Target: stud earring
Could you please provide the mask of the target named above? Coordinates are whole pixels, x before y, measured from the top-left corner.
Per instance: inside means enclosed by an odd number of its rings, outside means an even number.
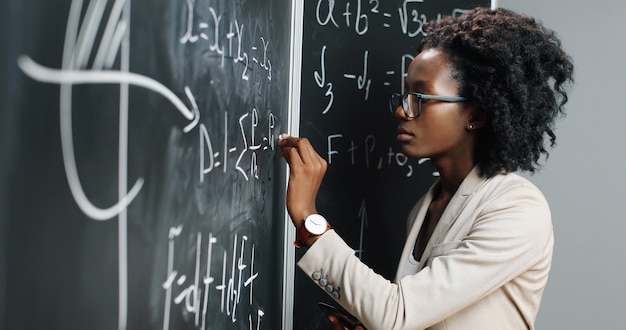
[[[474,128],[473,124],[469,124],[468,127],[469,130],[472,130]]]

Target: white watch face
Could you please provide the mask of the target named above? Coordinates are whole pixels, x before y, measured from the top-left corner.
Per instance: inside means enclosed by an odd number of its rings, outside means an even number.
[[[327,223],[326,219],[322,216],[318,214],[313,214],[308,216],[305,220],[304,224],[307,231],[314,235],[320,235],[322,234],[326,231],[327,227]]]

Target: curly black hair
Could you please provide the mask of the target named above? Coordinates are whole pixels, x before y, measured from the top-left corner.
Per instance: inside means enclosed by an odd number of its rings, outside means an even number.
[[[505,9],[476,8],[458,17],[446,17],[438,21],[430,21],[425,27],[426,34],[417,51],[430,48],[440,49],[450,57],[453,72],[460,85],[460,95],[468,97],[488,124],[479,133],[476,154],[479,168],[484,175],[492,176],[498,173],[522,170],[534,172],[538,169],[541,155],[549,156],[544,138],[549,137],[550,147],[554,147],[556,139],[554,131],[555,119],[560,115],[565,115],[564,106],[568,99],[566,89],[573,80],[573,61],[563,50],[555,32],[544,27],[541,22]]]

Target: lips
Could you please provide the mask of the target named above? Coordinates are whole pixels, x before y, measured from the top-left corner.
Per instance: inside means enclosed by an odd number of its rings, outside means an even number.
[[[398,130],[397,140],[401,142],[407,142],[412,139],[414,135],[410,132],[406,130],[401,127],[399,127]]]

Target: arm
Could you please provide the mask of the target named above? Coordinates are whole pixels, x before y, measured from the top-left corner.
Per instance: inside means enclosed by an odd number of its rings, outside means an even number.
[[[320,270],[332,284],[340,288],[340,296],[337,302],[362,321],[368,329],[421,329],[442,321],[515,279],[552,252],[552,231],[549,210],[543,197],[535,187],[518,185],[514,189],[493,193],[494,197],[479,206],[465,211],[457,221],[467,222],[469,227],[453,248],[429,259],[428,266],[414,276],[405,277],[397,283],[392,283],[376,274],[354,256],[354,252],[333,232],[326,234],[308,251],[298,264],[308,276]]]
[[[287,210],[294,225],[298,229],[303,226],[304,219],[308,216],[317,212],[315,204],[316,197],[327,168],[327,163],[312,147],[308,139],[291,137],[282,133],[277,145],[281,148],[280,156],[285,158],[290,168],[286,199]],[[319,236],[311,236],[305,243],[308,247],[315,242]]]

